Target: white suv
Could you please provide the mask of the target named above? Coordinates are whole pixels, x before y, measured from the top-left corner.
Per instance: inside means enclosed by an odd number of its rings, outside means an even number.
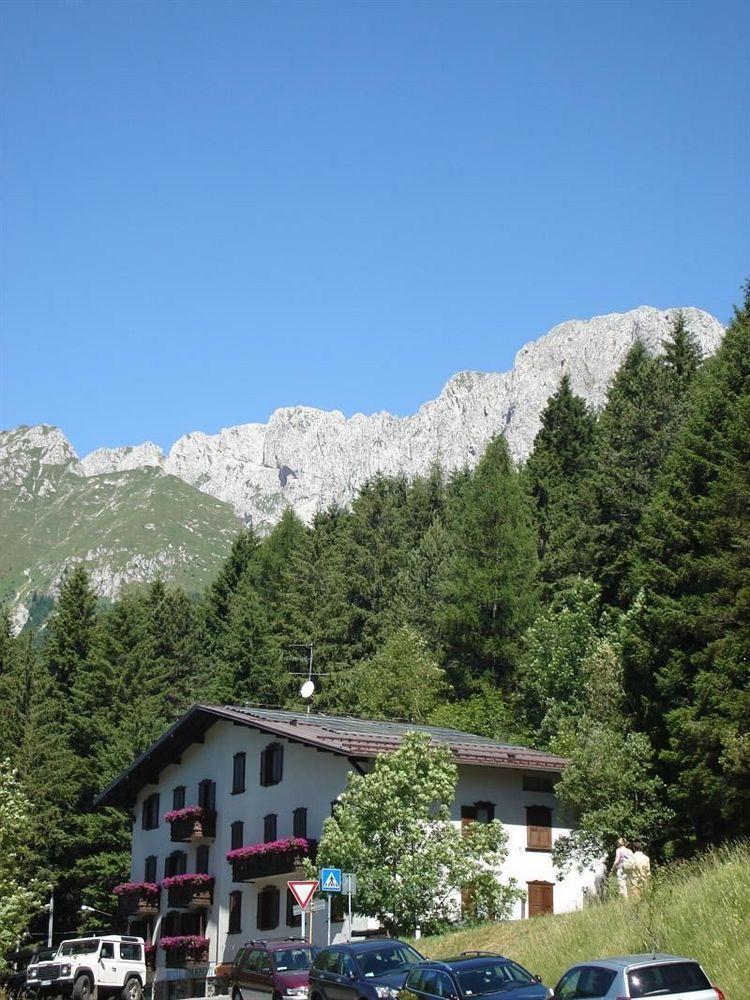
[[[141,937],[120,935],[105,935],[65,940],[60,945],[53,961],[40,968],[42,977],[37,985],[44,993],[59,994],[79,1000],[96,1000],[117,995],[123,1000],[142,1000],[146,974],[144,941]]]

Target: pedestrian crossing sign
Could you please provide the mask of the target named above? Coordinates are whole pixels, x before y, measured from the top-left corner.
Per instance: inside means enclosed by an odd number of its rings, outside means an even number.
[[[334,868],[322,868],[320,876],[320,887],[322,892],[341,892],[342,888],[342,873],[340,869]]]

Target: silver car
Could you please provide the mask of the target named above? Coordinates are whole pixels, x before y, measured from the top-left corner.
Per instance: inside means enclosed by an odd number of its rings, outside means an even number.
[[[695,960],[666,954],[657,953],[625,956],[580,963],[570,968],[558,982],[553,995],[556,1000],[624,1000],[657,997],[661,1000],[726,1000],[719,987],[712,986],[701,966]]]

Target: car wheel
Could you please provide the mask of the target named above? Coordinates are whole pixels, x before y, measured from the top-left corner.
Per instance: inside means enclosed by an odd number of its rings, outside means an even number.
[[[131,978],[126,982],[121,995],[122,1000],[143,1000],[143,990],[141,984],[137,978]]]
[[[81,975],[75,982],[73,988],[73,994],[74,1000],[91,1000],[93,989],[91,980],[88,975]]]

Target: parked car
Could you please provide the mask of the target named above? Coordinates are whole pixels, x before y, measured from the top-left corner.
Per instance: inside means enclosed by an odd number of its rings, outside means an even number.
[[[366,941],[345,943],[321,949],[310,968],[309,1000],[394,1000],[404,983],[411,968],[425,959],[410,945],[395,939],[376,939]]]
[[[558,982],[553,995],[556,1000],[622,1000],[657,997],[661,1000],[725,1000],[724,995],[718,987],[712,986],[705,972],[695,960],[666,954],[640,954],[581,963],[568,970]]]
[[[434,1000],[439,997],[448,1000],[474,1000],[481,997],[487,1000],[547,1000],[553,996],[552,989],[542,984],[539,977],[532,974],[521,965],[502,955],[486,952],[465,952],[456,957],[438,961],[425,961],[409,970],[404,986],[420,1000]]]
[[[232,1000],[302,1000],[308,996],[308,975],[311,963],[320,950],[296,937],[269,941],[249,941],[239,949],[233,961],[229,975],[229,986]]]
[[[41,990],[67,998],[72,996],[76,1000],[91,1000],[95,995],[98,1000],[117,995],[123,1000],[142,1000],[146,974],[144,941],[141,937],[121,935],[103,935],[64,940],[60,945],[53,960],[39,967],[39,985]]]

